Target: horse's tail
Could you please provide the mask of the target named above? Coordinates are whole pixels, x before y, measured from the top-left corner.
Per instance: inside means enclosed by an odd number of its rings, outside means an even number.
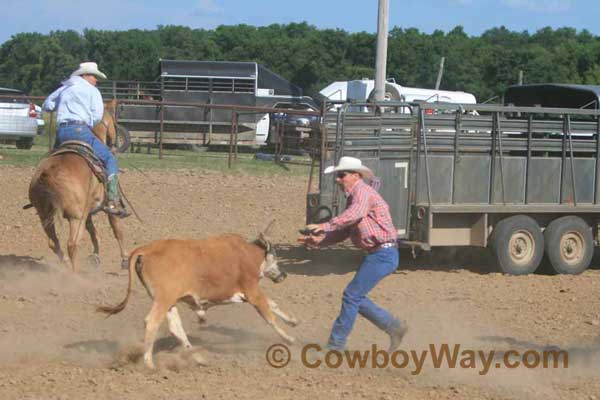
[[[50,181],[52,178],[49,173],[45,171],[41,171],[32,181],[29,191],[29,194],[31,205],[35,207],[42,222],[43,227],[46,228],[54,223],[55,217],[61,215],[63,211],[62,199],[59,193],[51,189],[51,185]],[[30,208],[29,204],[23,207],[23,209]]]
[[[115,306],[96,306],[96,312],[102,312],[110,316],[121,312],[126,307],[132,290],[132,285],[134,270],[135,269],[139,278],[150,295],[150,292],[142,276],[143,258],[143,248],[137,248],[130,256],[128,262],[128,285],[126,295],[123,301]]]

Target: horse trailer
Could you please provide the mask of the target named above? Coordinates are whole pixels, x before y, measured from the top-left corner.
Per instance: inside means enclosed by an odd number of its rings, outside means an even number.
[[[385,102],[385,111],[407,107],[412,112],[380,112],[373,103],[357,104],[369,108],[370,113],[348,111],[349,103],[324,116],[320,149],[320,169],[318,189],[307,194],[307,223],[324,222],[345,210],[345,200],[332,175],[323,175],[324,168],[336,163],[342,155],[359,157],[381,179],[380,192],[389,205],[400,243],[427,250],[437,246],[471,246],[491,248],[502,271],[509,274],[527,274],[535,271],[545,255],[556,272],[574,274],[584,271],[590,264],[595,246],[599,245],[600,201],[600,112],[597,108],[600,91],[598,87],[563,86],[553,88],[571,99],[569,104],[563,100],[559,107],[552,107],[552,103],[519,105],[525,99],[538,100],[532,94],[526,96],[523,88],[507,91],[509,105],[406,103]],[[590,98],[595,98],[594,108],[590,106]]]

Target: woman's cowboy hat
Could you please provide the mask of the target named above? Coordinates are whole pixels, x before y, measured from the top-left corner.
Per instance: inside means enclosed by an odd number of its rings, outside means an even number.
[[[324,174],[327,174],[339,171],[352,171],[357,172],[361,174],[363,178],[371,179],[373,176],[373,172],[367,167],[363,165],[360,159],[347,156],[343,156],[345,157],[341,157],[337,166],[330,166],[324,169]]]
[[[106,75],[98,69],[97,63],[93,62],[84,62],[80,64],[78,69],[71,74],[71,76],[94,75],[98,77],[103,79],[107,79]]]

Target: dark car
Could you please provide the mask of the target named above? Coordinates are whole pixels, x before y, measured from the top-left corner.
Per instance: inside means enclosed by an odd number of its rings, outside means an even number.
[[[309,115],[295,114],[292,110],[311,111],[318,112],[319,110],[314,106],[307,103],[279,103],[275,107],[287,110],[274,113],[272,115],[269,139],[270,143],[278,143],[282,144],[286,152],[293,154],[300,154],[305,153],[310,144],[310,140],[320,129],[321,115]]]

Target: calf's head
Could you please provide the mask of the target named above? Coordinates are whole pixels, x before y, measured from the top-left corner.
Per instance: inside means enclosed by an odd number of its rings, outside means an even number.
[[[260,268],[261,276],[265,276],[272,280],[275,283],[279,283],[283,281],[287,276],[287,274],[279,269],[276,256],[274,249],[267,250],[267,252],[264,260]]]
[[[265,258],[263,262],[260,267],[260,275],[261,277],[265,276],[272,280],[275,283],[279,283],[283,281],[287,276],[287,274],[279,269],[275,250],[262,232],[254,243],[265,249]]]

